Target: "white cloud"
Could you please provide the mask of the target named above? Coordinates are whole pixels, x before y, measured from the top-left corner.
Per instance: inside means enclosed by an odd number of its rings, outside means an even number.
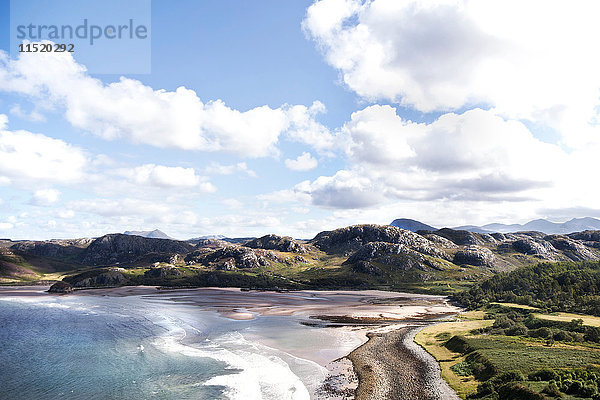
[[[569,145],[582,148],[587,142],[600,140],[597,126],[600,82],[600,53],[594,51],[600,31],[596,16],[600,13],[600,3],[592,1],[541,1],[493,0],[484,2],[461,0],[411,0],[407,1],[385,0],[319,0],[309,7],[303,26],[323,52],[328,63],[340,71],[345,84],[361,96],[370,99],[387,99],[423,111],[454,110],[475,104],[489,104],[500,114],[513,119],[527,119],[560,131]]]
[[[286,167],[292,170],[297,171],[306,171],[314,169],[318,166],[318,161],[314,158],[308,152],[304,152],[295,159],[286,159],[285,162]]]
[[[205,168],[205,173],[209,174],[222,175],[231,175],[237,172],[242,172],[246,174],[251,177],[256,177],[256,172],[250,169],[244,161],[239,163],[230,165],[224,165],[216,163],[211,164]]]
[[[274,109],[264,105],[245,111],[241,111],[230,108],[221,100],[202,102],[194,91],[181,86],[174,91],[155,90],[139,81],[123,77],[117,82],[106,84],[88,75],[82,65],[76,63],[69,53],[22,53],[18,59],[12,60],[3,51],[0,55],[0,90],[22,93],[60,105],[65,108],[65,116],[72,125],[109,140],[125,138],[134,143],[143,143],[158,147],[166,147],[190,150],[229,152],[246,157],[261,157],[279,154],[276,145],[281,135],[287,131],[303,137],[321,137],[322,126],[313,122],[310,115],[322,109],[318,102],[310,108],[302,106],[284,106]],[[312,133],[313,128],[321,131]]]
[[[327,112],[324,104],[316,100],[310,107],[299,105],[293,106],[288,109],[288,115],[292,123],[293,128],[288,131],[288,137],[292,140],[309,145],[319,152],[330,155],[336,144],[336,138],[331,133],[327,127],[315,121],[314,117],[318,114]]]
[[[579,172],[591,169],[594,158],[581,152],[567,153],[558,146],[539,141],[521,122],[503,119],[490,111],[475,109],[460,114],[448,113],[429,124],[407,121],[398,116],[394,108],[387,106],[371,106],[352,114],[351,120],[340,129],[339,135],[349,162],[349,167],[331,176],[322,176],[311,182],[302,182],[290,190],[272,193],[262,199],[275,202],[277,198],[285,198],[291,201],[309,203],[323,207],[344,209],[369,208],[397,199],[420,202],[442,200],[495,202],[536,201],[552,199],[579,204],[600,195],[587,181],[589,177]]]
[[[310,183],[306,181],[295,186],[294,190],[310,196],[311,203],[315,205],[327,208],[363,208],[373,206],[382,201],[382,192],[376,188],[376,183],[367,177],[361,176],[350,171],[341,170],[331,177],[322,176]]]
[[[74,217],[75,215],[74,211],[69,209],[67,210],[58,209],[58,216],[63,219],[69,219]]]
[[[3,231],[12,229],[15,226],[11,223],[3,222],[0,222],[0,231]]]
[[[205,192],[213,192],[217,189],[209,182],[205,178],[198,176],[193,168],[173,167],[169,167],[160,165],[146,164],[130,169],[121,169],[116,171],[119,175],[123,176],[140,185],[156,186],[165,188],[172,187],[194,187],[199,190]]]
[[[84,151],[61,140],[51,138],[40,134],[36,134],[21,130],[17,131],[0,130],[0,180],[21,182],[40,181],[46,183],[71,183],[80,182],[84,176],[88,161]],[[2,116],[4,121],[1,125],[6,125],[6,117]]]
[[[55,203],[60,199],[61,192],[55,189],[42,189],[35,191],[31,200],[31,203],[35,205],[47,206]]]
[[[69,208],[76,211],[89,213],[105,217],[115,217],[122,216],[126,217],[133,216],[158,215],[164,215],[171,212],[171,208],[168,204],[143,200],[126,198],[117,200],[113,199],[106,199],[101,198],[97,199],[84,199],[72,201],[68,204]]]
[[[224,199],[222,202],[222,204],[231,209],[240,209],[243,207],[243,203],[242,202],[238,200],[233,198],[228,198],[230,199]]]
[[[24,111],[19,104],[17,104],[10,108],[10,113],[20,118],[36,122],[43,122],[46,120],[45,117],[36,110],[35,109],[29,112]]]

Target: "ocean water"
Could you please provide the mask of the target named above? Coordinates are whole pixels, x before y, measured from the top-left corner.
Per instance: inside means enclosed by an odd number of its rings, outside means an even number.
[[[361,343],[358,335],[344,334],[332,330],[301,325],[297,318],[284,316],[263,316],[252,320],[236,321],[221,317],[216,312],[155,296],[41,296],[0,296],[0,399],[245,399],[309,399],[325,377],[327,370],[311,359],[335,359]],[[314,357],[301,357],[308,348]]]

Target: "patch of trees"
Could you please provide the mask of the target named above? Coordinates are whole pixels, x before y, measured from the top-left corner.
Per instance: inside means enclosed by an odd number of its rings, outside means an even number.
[[[528,305],[544,309],[553,312],[557,311],[574,312],[600,316],[600,262],[585,261],[581,262],[542,263],[532,266],[528,266],[506,273],[500,273],[474,286],[470,289],[455,295],[454,299],[470,309],[475,309],[493,302],[509,302]]]

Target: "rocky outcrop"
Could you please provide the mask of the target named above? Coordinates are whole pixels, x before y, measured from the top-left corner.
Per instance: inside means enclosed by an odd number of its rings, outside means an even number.
[[[600,231],[598,230],[593,230],[595,231],[587,230],[589,231],[585,231],[574,233],[567,235],[570,238],[576,240],[585,241],[596,242],[600,242]]]
[[[457,245],[482,245],[488,241],[483,238],[481,234],[475,233],[469,231],[463,230],[455,230],[447,228],[444,228],[431,233],[445,238]],[[493,239],[492,235],[485,235],[488,236]]]
[[[423,233],[422,236],[424,237],[435,244],[444,248],[451,249],[458,248],[459,246],[454,243],[446,238],[432,233]]]
[[[197,241],[196,248],[198,249],[203,248],[214,249],[221,248],[229,246],[232,244],[228,242],[223,240],[217,239],[200,239],[198,240]]]
[[[494,267],[496,264],[496,260],[494,255],[489,249],[474,245],[470,245],[458,251],[455,255],[453,261],[454,264],[461,265],[465,264],[475,266],[479,266]]]
[[[251,240],[245,243],[244,246],[257,249],[274,250],[285,252],[306,253],[307,249],[292,238],[288,236],[281,237],[276,235],[270,234],[262,237]]]
[[[93,241],[85,250],[81,256],[81,262],[87,265],[105,265],[109,264],[133,262],[141,256],[151,253],[168,253],[172,254],[176,253],[185,254],[192,250],[193,246],[185,242],[166,239],[147,238],[139,236],[133,236],[121,234],[109,234],[101,237]]]
[[[419,269],[423,270],[432,267],[436,269],[442,269],[439,264],[433,262],[420,253],[411,249],[404,245],[384,242],[370,242],[363,246],[345,261],[344,264],[355,264],[355,270],[373,270],[372,262],[392,267],[392,269],[405,271],[411,269]]]
[[[128,281],[122,273],[126,270],[120,268],[112,268],[108,269],[105,269],[88,272],[62,279],[75,288],[95,287],[110,286],[119,286],[124,284]]]
[[[418,234],[392,226],[370,225],[356,225],[348,227],[319,233],[309,242],[321,250],[330,253],[337,253],[344,254],[349,256],[353,252],[358,250],[367,243],[374,242],[384,242],[388,243],[401,244],[420,253],[435,257],[448,259],[449,255],[430,241]]]
[[[549,260],[553,260],[556,256],[556,249],[550,243],[543,241],[535,241],[527,237],[526,238],[515,240],[517,241],[512,242],[512,248],[518,252],[528,255],[532,255],[544,259]]]
[[[581,243],[574,240],[567,236],[557,235],[549,235],[544,238],[554,247],[562,252],[565,256],[574,261],[595,260],[599,260],[600,256],[593,252]]]
[[[84,252],[85,248],[91,243],[92,239],[77,239],[73,240],[64,240],[42,241],[26,241],[18,242],[10,247],[12,250],[37,256],[59,259],[75,259]]]
[[[212,251],[206,251],[206,249],[199,250],[189,254],[185,258],[186,263],[196,263],[222,270],[247,269],[270,265],[265,257],[266,252],[241,246],[230,246]]]
[[[173,265],[166,265],[164,266],[159,266],[151,268],[144,273],[145,276],[156,278],[164,278],[178,276],[182,275],[181,271]]]
[[[50,293],[64,294],[71,293],[73,292],[73,288],[69,283],[62,281],[58,281],[51,286],[48,291]]]

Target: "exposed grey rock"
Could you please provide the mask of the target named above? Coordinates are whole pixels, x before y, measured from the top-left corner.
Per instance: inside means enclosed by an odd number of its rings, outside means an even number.
[[[124,284],[127,280],[119,270],[115,269],[112,269],[105,272],[95,275],[87,277],[82,277],[78,281],[78,277],[76,276],[72,278],[76,281],[71,283],[73,287],[88,287],[111,286],[118,286]]]
[[[424,237],[435,244],[449,249],[458,248],[459,246],[454,243],[446,238],[432,233],[428,233],[421,235]]]
[[[353,252],[358,250],[364,245],[371,242],[384,242],[397,244],[401,244],[423,254],[441,258],[449,259],[449,255],[430,241],[416,233],[391,226],[372,225],[357,225],[319,233],[309,242],[325,252],[334,253],[340,253],[349,255]]]
[[[469,231],[463,230],[455,230],[447,228],[444,228],[437,231],[431,232],[434,234],[445,238],[449,240],[458,245],[483,245],[487,241],[483,239],[481,234],[475,233]]]
[[[356,264],[358,268],[363,269],[367,268],[364,263],[362,267],[358,266],[359,263],[369,262],[376,262],[380,264],[391,266],[398,270],[420,269],[422,270],[431,267],[442,269],[438,265],[430,261],[422,254],[409,248],[402,244],[398,244],[383,242],[370,242],[362,247],[345,261],[344,264]]]
[[[268,262],[264,255],[267,254],[263,251],[240,246],[230,246],[212,251],[192,252],[185,257],[185,261],[201,264],[207,266],[212,266],[221,269],[230,270],[238,268],[255,268],[268,265]]]
[[[244,244],[244,246],[257,249],[274,250],[285,252],[306,253],[307,249],[292,238],[288,236],[281,237],[281,236],[270,234],[249,241]]]
[[[214,249],[221,248],[229,246],[231,246],[231,243],[218,239],[201,239],[197,241],[196,247],[197,249],[202,248],[207,248]]]
[[[95,240],[86,248],[81,257],[81,261],[85,264],[92,265],[102,265],[118,263],[131,262],[148,253],[180,253],[185,254],[192,250],[193,246],[185,242],[166,239],[145,238],[145,237],[120,234],[109,234],[101,237]]]
[[[566,236],[556,235],[549,235],[544,239],[551,243],[553,247],[561,251],[567,257],[574,261],[595,260],[599,260],[600,256],[582,244]]]
[[[84,252],[85,248],[91,243],[92,239],[76,239],[74,240],[64,240],[42,241],[21,241],[11,246],[12,250],[29,254],[42,257],[46,257],[60,259],[74,259]]]
[[[491,267],[495,266],[496,262],[494,255],[489,249],[474,245],[470,245],[458,251],[455,255],[453,261],[455,264],[460,265],[466,264],[476,266],[484,266]]]
[[[590,230],[581,232],[573,233],[572,233],[568,235],[567,236],[572,239],[584,241],[600,242],[600,230]]]
[[[517,251],[524,254],[537,256],[544,259],[551,260],[555,258],[556,253],[556,249],[549,243],[545,241],[535,241],[529,238],[524,238],[512,242],[512,247]]]
[[[382,274],[380,269],[371,263],[367,261],[359,261],[354,264],[354,265],[352,269],[354,272],[363,273],[371,275],[379,276]]]

